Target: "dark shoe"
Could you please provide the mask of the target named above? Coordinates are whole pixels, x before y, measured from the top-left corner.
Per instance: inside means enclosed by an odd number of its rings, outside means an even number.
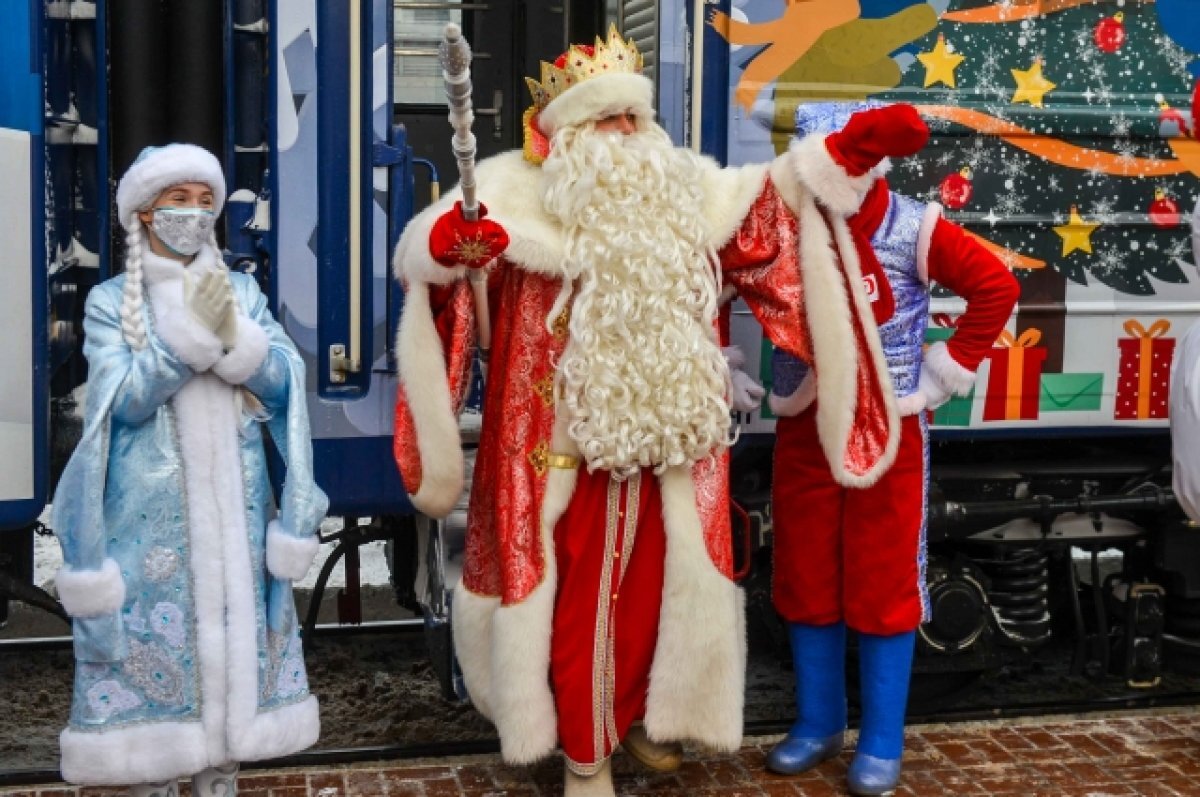
[[[892,794],[897,786],[901,771],[901,758],[884,759],[857,752],[850,765],[847,777],[850,794],[862,797],[874,797]]]
[[[827,737],[819,738],[788,736],[775,746],[769,753],[766,759],[766,768],[773,772],[788,775],[802,773],[839,754],[843,748],[844,732],[840,731]]]

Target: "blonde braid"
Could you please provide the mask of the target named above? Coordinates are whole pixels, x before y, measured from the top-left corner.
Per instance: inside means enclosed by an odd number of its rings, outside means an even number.
[[[132,225],[126,236],[127,253],[125,265],[126,281],[124,285],[122,306],[120,312],[123,337],[129,346],[136,351],[143,349],[148,345],[142,316],[144,302],[142,256],[145,238],[140,221],[135,215],[132,221]]]

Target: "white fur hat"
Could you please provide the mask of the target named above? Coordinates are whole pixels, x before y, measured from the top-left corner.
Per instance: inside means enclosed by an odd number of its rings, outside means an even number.
[[[541,112],[538,120],[540,128],[547,137],[552,137],[557,130],[584,122],[627,111],[650,120],[654,119],[652,81],[640,74],[617,73],[601,75],[575,85],[550,102]]]
[[[214,213],[220,213],[226,196],[225,178],[220,162],[207,149],[191,144],[174,143],[163,146],[145,148],[123,176],[118,186],[116,198],[119,221],[126,230],[132,229],[136,212],[144,209],[167,188],[183,183],[192,182],[204,183],[213,190]]]
[[[606,39],[598,36],[592,45],[573,45],[552,63],[542,62],[540,79],[526,78],[533,101],[533,108],[527,113],[526,125],[536,118],[537,129],[547,138],[552,138],[558,130],[618,113],[631,112],[642,118],[653,120],[653,83],[642,74],[643,59],[633,39],[625,40],[616,26],[611,25]]]

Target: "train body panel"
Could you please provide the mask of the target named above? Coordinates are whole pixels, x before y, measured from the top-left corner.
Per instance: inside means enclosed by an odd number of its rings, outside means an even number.
[[[309,364],[309,408],[318,481],[331,497],[331,513],[371,515],[412,512],[390,452],[396,381],[390,350],[400,291],[391,284],[389,259],[393,228],[404,220],[392,220],[392,172],[412,156],[392,125],[390,3],[346,4],[298,2],[274,4],[273,44],[275,70],[273,229],[278,265],[272,286],[276,313]],[[351,52],[357,53],[356,69],[351,69]],[[358,8],[357,28],[350,14]]]
[[[1175,340],[1200,316],[1200,288],[1188,221],[1200,187],[1191,117],[1192,62],[1150,5],[1110,6],[1067,3],[1040,6],[951,2],[864,3],[858,19],[831,22],[806,51],[790,40],[800,25],[772,2],[747,0],[728,10],[748,27],[731,35],[725,155],[731,164],[772,158],[794,134],[794,108],[810,101],[872,99],[910,102],[919,105],[934,134],[922,154],[895,163],[888,177],[894,191],[943,205],[947,217],[965,226],[1011,267],[1023,286],[1020,301],[1004,337],[980,367],[972,395],[954,400],[934,414],[934,431],[1028,437],[1074,431],[1085,434],[1166,428],[1168,374]],[[770,380],[769,357],[753,319],[741,312],[734,320],[734,336],[764,380]],[[928,340],[945,339],[964,305],[935,287]],[[747,433],[770,433],[773,420],[764,402],[763,412],[744,420]],[[797,47],[792,64],[764,65],[771,51]],[[753,80],[775,79],[756,93]]]
[[[0,187],[0,215],[9,227],[0,250],[5,289],[0,295],[0,334],[5,343],[0,349],[0,467],[0,530],[28,525],[36,520],[46,499],[49,466],[48,397],[46,362],[43,356],[48,338],[44,257],[45,249],[45,196],[42,107],[43,99],[41,38],[31,34],[39,7],[24,0],[5,2],[6,24],[0,32],[0,72],[6,76],[0,87]]]

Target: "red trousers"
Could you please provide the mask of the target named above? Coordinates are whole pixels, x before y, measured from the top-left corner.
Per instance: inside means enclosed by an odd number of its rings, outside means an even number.
[[[607,470],[590,474],[581,467],[573,497],[554,530],[558,581],[552,631],[550,676],[555,697],[560,742],[569,766],[581,775],[592,774],[607,759],[633,723],[644,715],[649,676],[656,645],[666,549],[660,489],[657,478],[647,469],[624,482],[612,480]]]
[[[866,489],[847,488],[834,481],[818,439],[815,406],[796,416],[777,420],[772,499],[774,538],[773,596],[775,607],[787,622],[822,626],[842,621],[855,630],[881,636],[913,631],[921,622],[927,602],[924,581],[924,542],[927,496],[927,433],[919,414],[902,418],[901,441],[895,463],[876,484]]]

